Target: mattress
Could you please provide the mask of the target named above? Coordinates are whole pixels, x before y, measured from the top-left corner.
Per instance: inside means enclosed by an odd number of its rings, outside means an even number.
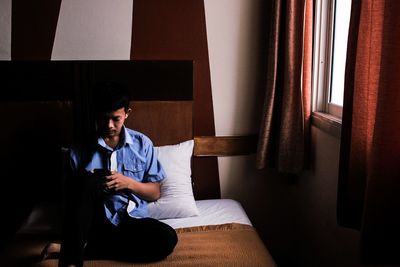
[[[242,206],[238,201],[230,199],[210,199],[208,200],[197,200],[196,205],[199,211],[199,216],[188,217],[184,218],[159,220],[169,225],[175,229],[187,227],[192,227],[206,225],[214,225],[230,223],[235,223],[253,226],[251,222]],[[25,233],[57,233],[61,231],[61,219],[62,217],[58,210],[54,208],[54,205],[43,205],[33,211],[24,225],[21,228],[20,232]]]

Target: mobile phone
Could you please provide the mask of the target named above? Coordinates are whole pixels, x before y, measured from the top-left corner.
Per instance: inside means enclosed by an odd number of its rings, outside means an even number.
[[[93,173],[100,177],[103,177],[111,175],[111,171],[107,169],[95,169],[94,168]]]
[[[93,172],[97,177],[104,180],[105,182],[105,178],[103,177],[111,175],[111,171],[107,169],[94,169]],[[108,189],[104,187],[103,190],[104,193],[108,194],[114,192],[110,189]]]

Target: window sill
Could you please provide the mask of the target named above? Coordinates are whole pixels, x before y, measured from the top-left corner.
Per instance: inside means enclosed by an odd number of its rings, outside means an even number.
[[[342,123],[341,119],[332,115],[325,113],[317,112],[313,112],[311,117],[312,121],[312,125],[338,138],[340,138],[341,134],[341,129]]]

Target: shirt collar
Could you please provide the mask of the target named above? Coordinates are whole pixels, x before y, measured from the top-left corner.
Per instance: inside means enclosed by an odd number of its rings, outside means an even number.
[[[120,140],[120,147],[122,147],[126,145],[127,144],[133,144],[133,140],[125,126],[122,126],[122,128],[121,132],[123,132],[122,136],[122,140]],[[113,149],[107,145],[102,137],[99,137],[97,143],[102,147],[108,150],[114,151],[113,150]]]
[[[124,126],[123,125],[124,137],[124,145],[127,144],[134,144],[132,137],[129,133],[126,127]]]

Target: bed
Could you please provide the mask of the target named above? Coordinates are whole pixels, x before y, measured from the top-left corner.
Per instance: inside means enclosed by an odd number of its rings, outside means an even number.
[[[140,264],[112,261],[86,261],[84,266],[209,266],[276,266],[270,254],[261,241],[256,231],[252,226],[241,205],[236,201],[228,199],[220,199],[216,200],[204,200],[196,201],[200,213],[198,217],[162,220],[174,227],[178,233],[179,242],[173,253],[164,260],[159,262],[144,264]],[[44,248],[50,241],[54,242],[55,235],[50,231],[46,233],[29,227],[21,230],[6,251],[7,256],[2,258],[3,266],[57,266],[57,255],[50,255],[48,259],[42,259],[41,254]]]
[[[85,262],[85,266],[264,266],[268,267],[276,265],[272,257],[256,231],[241,204],[237,201],[230,199],[221,199],[219,191],[218,169],[215,164],[217,156],[230,156],[249,153],[254,145],[254,138],[236,137],[194,136],[194,100],[158,101],[131,101],[133,112],[126,122],[126,126],[145,133],[153,140],[159,158],[168,176],[161,186],[161,199],[149,205],[150,215],[172,226],[178,234],[178,243],[173,253],[163,261],[144,264],[97,260]],[[52,188],[51,198],[44,198],[36,204],[32,211],[15,236],[0,254],[0,266],[57,266],[57,254],[43,255],[44,248],[50,243],[58,242],[61,229],[63,182],[58,182],[58,188]],[[32,110],[51,108],[54,114],[63,113],[72,106],[67,103],[58,104],[41,102],[32,104]],[[61,127],[70,127],[70,123],[61,123]],[[64,156],[66,148],[61,148],[60,154]],[[2,109],[9,109],[13,107],[3,105]],[[63,116],[69,120],[73,117]],[[25,108],[30,106],[24,103]]]

